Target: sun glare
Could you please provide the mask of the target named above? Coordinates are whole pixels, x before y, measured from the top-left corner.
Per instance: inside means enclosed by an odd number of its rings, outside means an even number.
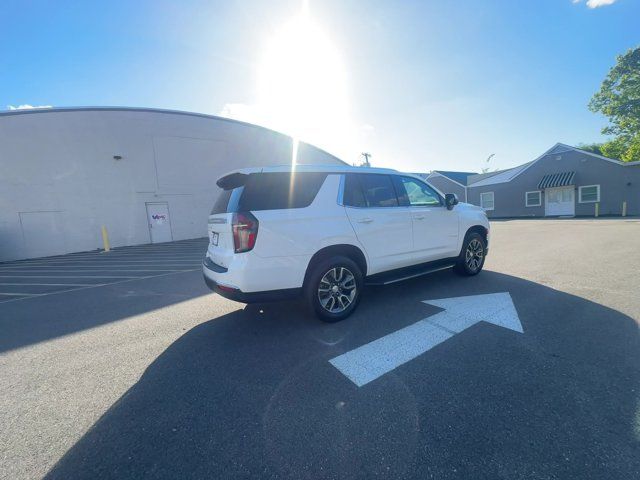
[[[312,20],[306,5],[300,14],[294,17],[275,33],[268,43],[262,61],[259,66],[258,97],[261,114],[269,125],[294,137],[331,150],[338,154],[345,154],[350,145],[352,126],[349,117],[346,73],[340,53],[331,40]]]

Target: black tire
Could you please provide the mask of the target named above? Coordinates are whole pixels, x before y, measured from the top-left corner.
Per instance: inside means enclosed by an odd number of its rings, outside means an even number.
[[[455,267],[456,272],[465,276],[470,276],[477,275],[482,270],[486,255],[486,242],[483,236],[476,232],[471,232],[466,235],[458,260]]]
[[[355,309],[360,299],[364,283],[361,270],[355,262],[347,257],[337,255],[321,259],[310,266],[306,280],[304,293],[306,301],[320,320],[327,322],[336,322],[347,318]],[[352,277],[353,281],[347,281]]]

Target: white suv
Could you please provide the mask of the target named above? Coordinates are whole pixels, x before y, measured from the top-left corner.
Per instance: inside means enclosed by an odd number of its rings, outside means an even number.
[[[238,170],[220,178],[216,183],[222,190],[208,219],[209,245],[203,264],[204,279],[210,288],[224,297],[245,303],[261,302],[302,295],[323,321],[338,321],[350,315],[356,307],[365,284],[386,284],[450,267],[465,275],[475,275],[482,269],[489,241],[489,222],[483,210],[476,206],[460,203],[454,194],[443,195],[417,176],[386,169],[316,165],[299,165]]]

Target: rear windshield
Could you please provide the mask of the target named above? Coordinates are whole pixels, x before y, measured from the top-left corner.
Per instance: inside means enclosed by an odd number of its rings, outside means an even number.
[[[243,187],[227,190],[222,190],[217,198],[210,214],[230,213],[240,211],[248,211],[271,210],[308,207],[314,200],[328,173],[305,172],[299,173],[258,173],[249,175]]]
[[[245,183],[244,190],[239,200],[238,210],[246,211],[272,210],[294,208],[303,208],[309,206],[315,198],[327,175],[326,173],[306,172],[298,173],[284,172],[282,173],[267,173],[251,174]]]

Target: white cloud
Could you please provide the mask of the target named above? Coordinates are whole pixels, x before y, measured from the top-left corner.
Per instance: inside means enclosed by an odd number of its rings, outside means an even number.
[[[616,0],[588,0],[586,5],[590,8],[597,8],[599,7],[613,4]]]
[[[16,106],[12,105],[7,106],[8,110],[16,110],[35,109],[39,109],[52,108],[52,106],[50,105],[43,105],[33,106],[29,104],[24,104]]]
[[[618,0],[587,0],[586,4],[588,8],[594,9],[599,7],[611,5],[617,1]],[[576,4],[582,2],[582,0],[572,0],[572,3]]]

